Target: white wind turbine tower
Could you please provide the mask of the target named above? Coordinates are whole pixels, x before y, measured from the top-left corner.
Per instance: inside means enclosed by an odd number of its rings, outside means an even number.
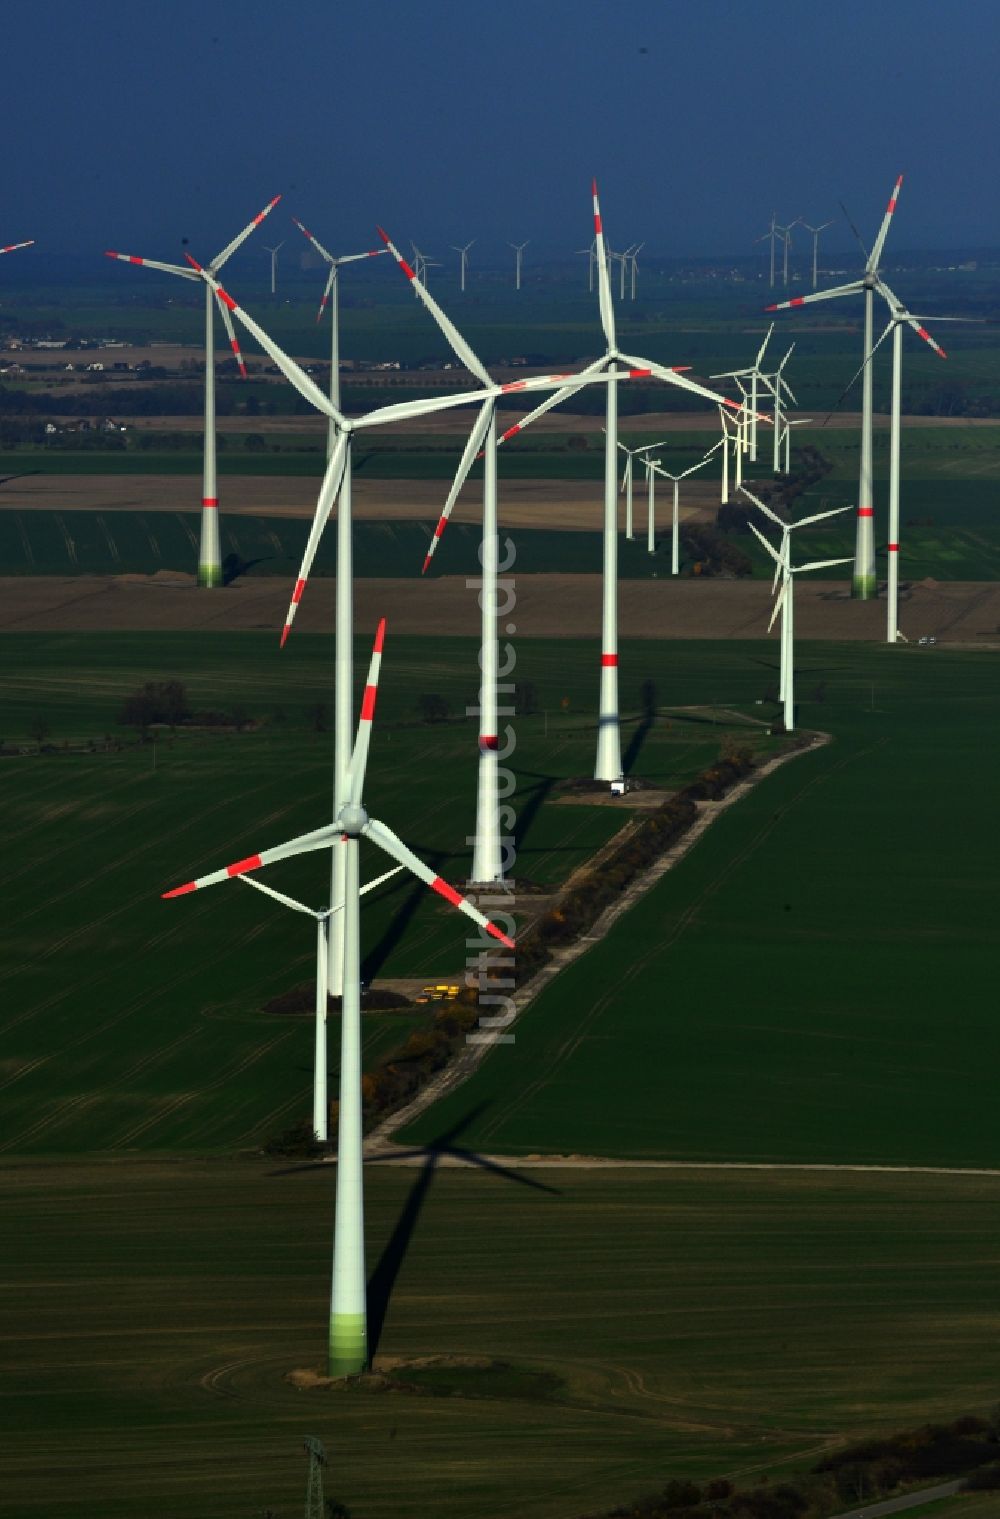
[[[638,254],[644,246],[644,242],[637,245],[631,250],[627,256],[630,264],[630,276],[631,284],[630,297],[633,302],[636,298],[637,274],[637,260]]]
[[[516,244],[510,243],[509,245],[515,253],[515,287],[517,291],[521,291],[522,277],[523,252],[525,248],[530,240],[527,240],[520,244]]]
[[[654,471],[673,481],[672,525],[671,544],[671,574],[675,576],[679,574],[679,499],[680,481],[704,467],[714,452],[724,445],[724,440],[720,439],[699,461],[686,470],[676,474],[664,469],[658,462],[653,465]],[[655,518],[651,509],[647,524],[647,547],[650,554],[655,553]]]
[[[213,288],[206,282],[205,291],[205,379],[202,512],[198,572],[198,584],[204,587],[216,587],[222,583],[221,557],[218,510],[216,458],[214,323]],[[271,211],[281,197],[277,195],[206,267],[213,277]],[[108,251],[105,256],[127,263],[148,267],[185,279],[199,280],[202,276],[190,268],[157,262],[137,256]],[[218,305],[236,361],[244,378],[246,370],[225,303],[219,300]]]
[[[593,294],[593,285],[594,269],[596,261],[596,244],[593,240],[589,247],[582,249],[576,251],[576,255],[584,255],[588,257],[588,293]]]
[[[460,289],[463,294],[466,288],[466,278],[468,263],[468,253],[470,248],[474,245],[475,239],[474,239],[464,246],[452,245],[452,250],[458,252],[460,256]]]
[[[344,416],[311,379],[230,296],[212,275],[187,254],[189,261],[226,307],[254,337],[302,397],[335,424],[337,436],[334,450],[327,464],[305,550],[281,636],[281,646],[285,645],[304,592],[323,530],[339,495],[339,511],[348,517],[350,508],[351,445],[356,432],[477,402],[486,410],[484,403],[509,392],[563,389],[567,376],[542,376],[476,391],[393,404],[353,420]],[[353,667],[351,654],[353,629],[351,592],[338,600],[335,636],[335,714],[352,700]],[[335,747],[334,812],[342,807],[347,773],[337,773],[339,749]],[[585,377],[580,383],[604,382],[605,376]],[[339,900],[335,867],[333,878],[333,901]],[[475,450],[466,449],[470,467]]]
[[[274,296],[276,292],[277,258],[278,253],[284,245],[284,240],[272,248],[267,245],[263,245],[266,252],[270,254],[271,268],[271,295]]]
[[[353,531],[350,472],[345,470],[337,502],[336,534],[335,619],[334,810],[339,806],[339,794],[349,761],[353,729]],[[340,270],[343,265],[384,255],[384,249],[371,249],[359,254],[333,256],[299,220],[292,220],[328,265],[329,271],[316,318],[319,324],[329,304],[331,320],[329,399],[335,411],[341,407],[340,366],[339,303]],[[342,975],[339,938],[331,929],[327,956],[328,988],[332,995],[340,996]],[[343,899],[343,880],[337,875],[343,868],[343,852],[331,851],[331,903]],[[332,415],[327,417],[327,465],[331,461],[339,434]]]
[[[496,399],[486,400],[464,451],[455,478],[424,561],[423,572],[427,570],[457,498],[480,448],[484,456],[481,615],[481,667],[479,760],[474,851],[471,879],[477,883],[503,882],[505,874],[504,849],[499,810],[499,718],[498,700],[499,650],[497,625],[499,556],[498,517]],[[424,288],[417,291],[457,358],[486,386],[494,386],[487,369],[447,316]],[[378,233],[408,279],[415,283],[415,274],[381,226]],[[502,389],[507,393],[520,391],[527,382],[515,382]],[[604,383],[608,376],[592,373],[590,383]]]
[[[879,266],[891,220],[896,208],[902,182],[900,174],[891,194],[878,235],[866,262],[862,278],[844,285],[813,293],[767,307],[768,311],[788,309],[819,301],[863,294],[865,299],[863,361],[862,419],[855,561],[852,586],[853,595],[864,600],[872,598],[876,591],[873,524],[873,486],[872,463],[873,441],[872,372],[874,293],[880,287]]]
[[[327,1018],[328,995],[327,947],[332,917],[344,907],[342,898],[335,906],[319,910],[311,908],[269,886],[251,874],[236,877],[291,910],[313,918],[316,924],[315,1021],[314,1048],[313,1109],[313,1132],[317,1141],[324,1144],[328,1142],[329,1101],[327,1087],[328,1073]],[[399,865],[359,889],[362,897],[401,872],[404,867]],[[334,853],[342,853],[333,844]]]
[[[331,847],[343,848],[345,855],[343,911],[337,916],[343,939],[344,986],[342,1000],[336,1210],[328,1360],[329,1374],[337,1379],[361,1373],[368,1361],[364,1230],[361,1035],[359,842],[364,837],[510,949],[515,942],[423,863],[390,828],[370,816],[364,805],[364,786],[385,627],[384,619],[378,627],[342,804],[333,823],[247,857],[163,894],[171,898],[242,876],[280,860]]]
[[[719,406],[720,423],[722,431],[722,473],[721,504],[728,504],[730,497],[729,452],[732,448],[733,461],[734,487],[740,490],[742,482],[743,435],[744,426],[742,414],[734,416]]]
[[[812,226],[800,218],[798,224],[804,227],[812,235],[813,241],[812,274],[812,289],[816,291],[818,280],[818,248],[819,234],[833,224],[832,220],[817,227]]]
[[[618,689],[617,582],[617,494],[618,415],[616,386],[609,384],[606,402],[601,671],[597,747],[594,778],[611,782],[622,775]],[[624,353],[617,347],[612,296],[596,180],[592,181],[592,192],[600,314],[607,346],[605,354],[588,366],[580,376],[505,432],[497,442],[501,443],[521,432],[548,409],[573,395],[581,383],[602,370],[615,375],[620,363],[737,411],[741,405],[682,375],[677,370]]]
[[[791,229],[798,223],[794,221],[783,228],[779,226],[776,230],[780,233],[783,243],[783,286],[787,289],[789,282],[789,255],[791,244]]]
[[[943,359],[948,356],[922,324],[928,321],[977,321],[983,319],[942,316],[914,316],[884,283],[880,280],[878,288],[889,305],[890,319],[878,340],[873,344],[872,355],[891,332],[893,341],[890,428],[889,527],[887,594],[887,643],[894,644],[903,637],[898,628],[900,520],[902,341],[904,327],[909,326]],[[861,374],[860,369],[845,390],[845,396]]]
[[[786,731],[794,731],[794,655],[793,648],[794,578],[797,574],[806,573],[850,563],[848,558],[812,562],[796,566],[792,565],[787,550],[781,555],[751,522],[751,530],[775,561],[781,576],[781,585],[768,626],[769,631],[779,613],[783,611],[782,634],[785,662],[785,672],[783,698],[783,719]],[[804,521],[795,526],[804,525]]]

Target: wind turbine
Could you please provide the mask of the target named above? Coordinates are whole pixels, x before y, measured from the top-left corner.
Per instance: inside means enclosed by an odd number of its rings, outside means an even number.
[[[541,376],[475,391],[393,404],[352,420],[343,415],[311,379],[234,300],[210,273],[187,254],[189,261],[234,317],[254,336],[261,346],[302,397],[336,424],[337,440],[322,483],[299,574],[294,587],[280,642],[285,644],[304,592],[323,530],[339,494],[342,512],[349,500],[352,440],[356,433],[372,427],[429,414],[474,402],[482,403],[505,393],[564,388],[567,375]],[[352,668],[350,635],[353,629],[341,623],[351,606],[349,595],[338,604],[335,653],[336,686],[335,711],[338,715],[351,699]],[[343,806],[347,773],[337,771],[341,750],[335,744],[334,803],[336,813]],[[333,901],[339,900],[334,873]]]
[[[609,384],[606,403],[605,444],[601,669],[597,747],[594,778],[608,782],[619,779],[622,773],[618,692],[617,582],[618,413],[616,386]],[[738,412],[740,404],[724,397],[700,383],[682,376],[677,367],[671,368],[622,352],[617,346],[612,296],[596,179],[591,186],[593,206],[600,314],[607,350],[576,379],[501,435],[499,445],[521,432],[539,416],[575,393],[579,385],[602,370],[614,375],[619,362]]]
[[[749,456],[752,463],[757,461],[757,427],[758,385],[764,378],[760,367],[769,341],[774,329],[772,322],[759,348],[753,365],[742,369],[710,375],[710,379],[733,379],[738,381],[749,378],[750,382],[750,413]],[[741,393],[746,394],[745,388],[740,384]]]
[[[593,284],[594,266],[596,261],[595,246],[593,240],[589,247],[575,251],[577,255],[584,255],[588,257],[588,293],[593,294]]]
[[[263,245],[266,252],[270,253],[271,261],[271,293],[273,297],[276,293],[277,256],[279,251],[284,245],[284,240],[272,248],[267,245]]]
[[[637,259],[638,253],[644,246],[644,241],[633,248],[627,256],[630,262],[631,278],[631,290],[630,295],[633,302],[636,298],[637,272]]]
[[[776,219],[776,213],[773,211],[768,232],[755,239],[754,244],[766,241],[770,242],[770,264],[769,285],[773,289],[775,282],[775,251],[776,243],[780,238],[781,234]]]
[[[780,444],[781,440],[782,408],[782,391],[794,405],[798,401],[784,377],[784,368],[795,346],[794,342],[789,348],[775,370],[770,374],[761,374],[760,378],[771,394],[774,402],[774,429],[772,470],[774,474],[780,473],[781,459]]]
[[[334,783],[334,809],[339,805],[338,791],[348,766],[353,729],[353,529],[350,473],[345,471],[336,505],[335,646]],[[346,264],[381,256],[385,249],[371,249],[359,254],[333,256],[297,218],[295,224],[330,268],[315,320],[320,323],[329,304],[331,315],[331,333],[329,399],[335,411],[341,407],[339,319],[339,290],[340,268]],[[339,939],[331,931],[327,956],[328,988],[331,995],[340,996],[342,971]],[[338,875],[343,866],[343,852],[334,849],[331,854],[331,903],[343,900],[343,882]],[[327,465],[331,462],[338,436],[335,422],[331,414],[327,419]]]
[[[889,305],[890,319],[878,340],[873,345],[871,357],[891,332],[893,340],[890,427],[889,527],[888,546],[887,623],[887,643],[894,644],[902,638],[898,625],[898,596],[899,574],[902,352],[903,328],[909,326],[943,358],[948,357],[922,324],[928,321],[978,321],[984,319],[943,316],[914,316],[884,283],[880,281],[879,290]],[[845,390],[845,396],[861,374],[860,369]]]
[[[468,261],[468,251],[474,245],[475,239],[474,239],[464,246],[452,245],[452,250],[458,252],[460,256],[460,288],[462,293],[465,293],[466,283],[466,277]],[[388,250],[380,250],[385,252]]]
[[[789,281],[789,255],[791,244],[791,231],[796,222],[796,220],[786,226],[777,228],[783,239],[783,286],[787,288]]]
[[[834,223],[829,221],[816,227],[812,226],[800,218],[798,223],[811,233],[813,240],[812,279],[812,289],[816,291],[818,280],[818,248],[819,234]]]
[[[221,586],[222,574],[218,511],[216,460],[214,325],[213,290],[207,282],[205,288],[205,378],[202,512],[198,572],[198,584],[204,587]],[[205,267],[213,277],[281,199],[279,194]],[[148,267],[185,279],[199,280],[202,276],[191,268],[158,262],[109,250],[104,256],[128,263]],[[246,370],[225,302],[215,298],[227,332],[233,353],[242,375],[246,378]]]
[[[422,568],[426,572],[457,498],[480,448],[484,456],[481,615],[481,667],[479,759],[472,881],[480,883],[504,881],[504,850],[500,824],[498,706],[499,652],[497,627],[499,554],[498,521],[496,394],[523,390],[527,382],[516,382],[498,390],[482,361],[426,290],[418,286],[418,294],[456,356],[483,385],[495,388],[489,399],[485,400],[462,457]],[[416,284],[415,274],[381,226],[377,231],[406,277]],[[609,375],[591,373],[589,383],[608,383]]]
[[[671,575],[679,575],[679,487],[680,481],[703,467],[715,451],[723,445],[723,440],[719,440],[699,461],[686,470],[676,474],[665,469],[658,463],[653,463],[653,471],[673,481],[673,489],[671,555]],[[652,507],[652,496],[650,496],[650,508],[647,524],[647,547],[650,554],[655,553],[655,519]]]
[[[516,244],[510,243],[509,245],[515,253],[515,289],[520,292],[521,286],[523,255],[523,251],[530,240],[527,240],[520,244]]]
[[[851,509],[849,506],[818,514],[791,524],[785,523],[756,497],[744,490],[744,494],[767,516],[782,528],[781,548],[778,552],[751,521],[749,527],[777,564],[771,590],[776,590],[780,578],[781,584],[768,625],[769,632],[780,611],[782,617],[780,639],[779,670],[779,698],[783,704],[783,720],[786,731],[794,731],[794,575],[850,563],[849,558],[812,562],[798,566],[791,565],[789,534],[795,529]]]
[[[626,517],[625,536],[630,542],[633,537],[633,458],[644,456],[654,449],[663,445],[666,440],[662,440],[633,449],[629,448],[619,440],[618,446],[626,455],[621,488],[626,494]]]
[[[369,744],[375,708],[385,626],[384,618],[378,626],[342,803],[333,823],[237,861],[162,894],[170,899],[256,871],[272,863],[313,851],[336,847],[345,850],[345,896],[339,921],[343,938],[344,985],[342,1000],[335,1236],[329,1338],[329,1374],[336,1378],[357,1375],[368,1361],[364,1234],[362,1140],[359,842],[364,837],[511,950],[515,942],[416,856],[389,827],[368,815],[363,799]]]
[[[862,419],[855,561],[851,594],[860,599],[870,599],[876,592],[873,523],[873,484],[872,467],[873,433],[872,371],[874,293],[878,289],[885,299],[885,289],[880,279],[879,266],[891,220],[896,209],[903,176],[899,175],[895,183],[872,251],[867,256],[862,279],[768,306],[767,311],[787,309],[825,300],[863,294],[865,299],[863,356]]]
[[[315,1023],[313,1099],[313,1132],[318,1142],[327,1143],[329,1106],[327,1091],[328,1058],[327,1049],[327,1019],[328,995],[327,948],[329,929],[333,916],[342,910],[343,900],[328,908],[320,910],[311,908],[269,886],[248,873],[237,878],[292,910],[313,918],[316,923]],[[402,871],[404,867],[400,864],[360,888],[360,896],[365,895]]]

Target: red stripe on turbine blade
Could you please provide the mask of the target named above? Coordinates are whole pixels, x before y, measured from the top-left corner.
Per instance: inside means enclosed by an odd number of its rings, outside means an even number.
[[[639,369],[632,369],[628,371],[628,375],[630,378],[647,377],[651,375],[652,371],[647,368],[641,368]]]
[[[597,185],[596,178],[592,178],[592,195],[595,199],[598,194],[598,189]]]
[[[167,899],[190,893],[197,889],[196,883],[192,881],[162,894],[161,899]]]
[[[522,390],[526,387],[527,381],[520,381],[516,382],[509,382],[501,386],[501,393],[508,393]]]
[[[184,256],[186,260],[190,265],[191,267],[200,272],[202,272],[202,267],[194,257],[190,253],[186,251]]]
[[[863,507],[858,509],[857,517],[870,518],[874,516],[873,508],[869,507]]]
[[[428,553],[425,558],[421,573],[425,575],[431,562],[432,554]]]
[[[234,311],[238,309],[238,304],[220,285],[217,292],[220,298],[230,311]]]
[[[361,706],[360,720],[373,722],[377,692],[377,685],[366,685]]]
[[[602,667],[618,667],[618,655],[605,653],[601,657],[601,661]]]
[[[764,309],[765,312],[771,312],[776,311],[781,308],[778,303],[777,303],[766,306]]]
[[[443,897],[453,905],[458,906],[465,900],[458,891],[438,875],[430,884],[431,888]]]
[[[515,942],[510,938],[491,922],[487,922],[485,926],[487,932],[511,950],[515,949]]]
[[[404,259],[400,258],[399,261],[400,265],[407,277],[411,281],[415,279],[415,272],[411,267]]]
[[[515,424],[502,434],[501,441],[505,441],[521,431],[521,424]]]
[[[739,412],[742,411],[742,404],[728,398],[723,398],[723,404],[728,407]]]
[[[120,256],[117,251],[111,250],[105,250],[105,256],[111,258],[116,259]]]
[[[133,264],[138,265],[142,265],[144,262],[144,258],[137,256],[129,256],[128,261]]]
[[[800,297],[790,299],[790,301],[786,303],[789,307],[793,307],[800,306],[805,303],[804,298]]]
[[[240,875],[261,867],[261,859],[259,855],[255,855],[233,863],[225,868],[228,876],[232,877]]]
[[[442,516],[436,526],[434,533],[434,539],[440,539],[447,525],[447,518]]]
[[[284,647],[291,629],[291,623],[287,622],[283,628],[279,644],[279,649]]]
[[[479,746],[481,750],[494,751],[498,751],[498,736],[494,735],[481,735],[479,741]]]
[[[386,618],[381,618],[377,627],[373,649],[373,653],[380,654],[383,652],[386,622]]]
[[[377,256],[381,254],[384,250],[371,249],[373,250],[368,250],[368,256]]]
[[[297,605],[300,601],[307,583],[307,579],[297,579],[291,599],[293,605]]]
[[[601,236],[602,232],[602,221],[600,213],[595,211],[594,217],[595,235]]]

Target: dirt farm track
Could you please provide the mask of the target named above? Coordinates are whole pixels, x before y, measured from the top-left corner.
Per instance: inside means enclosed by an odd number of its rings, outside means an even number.
[[[155,576],[0,577],[0,631],[190,630],[280,630],[287,610],[289,585],[272,578],[251,579],[209,593],[198,589],[189,575],[163,572]],[[754,638],[764,636],[772,598],[769,581],[632,581],[621,587],[620,631],[623,638]],[[356,597],[358,633],[372,632],[381,614],[398,633],[477,636],[479,625],[477,594],[460,576],[431,580],[365,579]],[[901,601],[901,627],[912,642],[925,633],[947,643],[986,648],[1000,648],[1000,583],[923,581],[907,589]],[[510,614],[510,633],[522,636],[596,638],[600,624],[601,578],[587,575],[527,575],[515,580],[516,606]],[[885,626],[885,602],[852,603],[842,583],[809,580],[796,589],[796,633],[800,638],[881,641]],[[305,631],[326,631],[332,626],[334,580],[318,578],[301,604],[295,628]]]

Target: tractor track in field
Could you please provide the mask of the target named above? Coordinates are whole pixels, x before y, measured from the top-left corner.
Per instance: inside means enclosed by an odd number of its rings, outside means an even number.
[[[737,783],[720,801],[698,803],[698,815],[683,836],[632,883],[596,920],[587,932],[562,949],[554,951],[551,959],[523,986],[515,990],[511,999],[515,1011],[510,1027],[560,972],[606,936],[613,924],[657,884],[661,878],[692,850],[714,820],[731,807],[760,782],[790,760],[830,744],[833,735],[817,732],[807,746],[776,755],[754,770],[750,777]],[[365,1137],[366,1158],[391,1159],[398,1148],[391,1134],[418,1117],[443,1096],[468,1081],[493,1045],[469,1044],[403,1108],[385,1118]],[[714,890],[775,825],[773,818],[738,856],[727,863],[725,870],[709,890]],[[673,938],[684,928],[707,893],[703,894],[675,926]],[[620,831],[603,847],[606,851],[633,827],[636,819],[631,815]],[[603,1003],[597,1004],[571,1042],[573,1048]],[[831,771],[825,771],[806,784],[809,791]],[[543,1078],[539,1078],[517,1098],[522,1102]],[[850,753],[834,768],[840,768],[859,756]],[[645,963],[645,957],[632,968],[632,975]],[[650,953],[657,953],[663,948],[660,941]]]

